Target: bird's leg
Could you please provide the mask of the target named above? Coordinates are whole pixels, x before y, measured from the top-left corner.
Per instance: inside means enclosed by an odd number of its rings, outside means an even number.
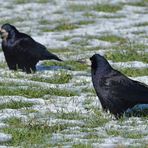
[[[31,71],[34,73],[36,70],[36,66],[31,66]]]
[[[9,64],[8,65],[9,69],[12,70],[17,70],[17,68],[16,64],[11,64],[13,63]]]
[[[25,72],[28,73],[34,73],[36,71],[36,67],[34,66],[29,66],[25,67]]]

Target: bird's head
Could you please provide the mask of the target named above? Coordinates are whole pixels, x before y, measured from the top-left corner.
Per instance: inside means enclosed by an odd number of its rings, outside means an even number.
[[[106,59],[102,56],[98,54],[94,54],[90,59],[91,63],[91,68],[94,72],[95,71],[97,70],[101,72],[110,70],[111,69],[112,69],[110,65]]]
[[[16,31],[17,33],[17,29],[13,26],[7,23],[7,24],[2,25],[0,29],[0,34],[2,39],[6,39],[10,36],[14,34]]]

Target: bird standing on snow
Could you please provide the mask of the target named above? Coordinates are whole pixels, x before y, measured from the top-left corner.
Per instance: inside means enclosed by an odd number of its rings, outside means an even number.
[[[48,60],[52,59],[60,61],[63,61],[60,59],[55,55],[47,51],[46,47],[32,39],[29,35],[19,32],[15,27],[9,24],[5,24],[1,26],[0,32],[2,40],[2,49],[4,53],[7,64],[10,70],[17,70],[17,68],[22,70],[28,73],[31,73],[33,70],[35,73],[36,69],[36,65],[39,60]]]
[[[103,110],[107,111],[108,110],[118,118],[129,108],[131,108],[137,104],[148,104],[148,86],[142,83],[130,79],[118,71],[112,68],[111,66],[106,59],[102,56],[98,54],[95,54],[90,58],[91,62],[91,72],[93,85],[98,96],[100,100]]]

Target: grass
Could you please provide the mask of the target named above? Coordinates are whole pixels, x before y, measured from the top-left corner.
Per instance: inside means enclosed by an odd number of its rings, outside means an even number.
[[[48,49],[49,51],[50,52],[61,53],[65,53],[70,52],[70,49],[68,48],[62,48],[54,49],[56,48],[52,49]],[[65,37],[61,40],[67,41],[65,40],[71,39],[69,37]]]
[[[8,23],[13,25],[17,22],[21,22],[25,21],[25,19],[21,17],[15,17],[12,19],[8,18],[10,19],[7,19],[3,18],[5,19],[0,19],[0,24],[3,24]]]
[[[8,66],[7,65],[6,62],[0,62],[0,68],[4,68]]]
[[[69,61],[71,60],[62,62],[50,61],[45,61],[43,64],[46,66],[60,66],[67,69],[75,71],[81,71],[89,69],[87,68],[89,67],[85,64],[83,64],[79,62],[75,61]]]
[[[95,140],[98,141],[98,139],[102,138],[100,137],[101,136],[97,134],[99,133],[88,133],[85,137],[85,138],[90,140],[91,138],[94,142]]]
[[[18,4],[24,4],[30,2],[29,0],[15,0],[15,3]]]
[[[125,18],[125,16],[123,15],[117,15],[119,16],[115,15],[111,15],[113,16],[107,15],[102,15],[104,16],[100,16],[100,18],[112,19],[116,19]]]
[[[128,134],[124,134],[126,135],[122,137],[134,139],[139,139],[144,137],[144,134],[138,132],[134,133],[135,132],[129,132]]]
[[[142,44],[140,43],[132,42],[129,40],[125,41],[127,42],[122,42],[122,43],[116,46],[113,46],[113,49],[118,50],[120,50],[120,52],[123,52],[123,50],[127,50],[128,52],[143,51],[148,48],[148,45]]]
[[[8,87],[14,89],[12,88],[16,89],[13,87],[25,86],[25,84],[23,83],[14,82],[6,81],[1,81],[0,84],[0,89],[3,87]]]
[[[58,84],[62,84],[67,83],[72,79],[72,75],[66,73],[66,72],[62,72],[58,74],[55,74],[50,78],[41,77],[35,76],[32,77],[31,80],[36,81],[49,83]]]
[[[95,90],[93,89],[95,88],[86,88],[88,87],[84,88],[83,87],[82,92],[85,93],[87,92],[88,94],[88,92],[94,94],[96,94]]]
[[[84,47],[88,45],[88,38],[84,38],[71,42],[72,45],[76,45],[79,46]]]
[[[130,2],[126,3],[129,5],[136,6],[140,7],[138,6],[144,7],[148,6],[147,1],[148,0],[141,0],[138,2]]]
[[[67,41],[73,38],[74,37],[68,36],[64,36],[62,40],[65,41]]]
[[[68,9],[75,12],[78,11],[85,11],[90,10],[90,7],[87,5],[82,5],[78,4],[80,5],[76,4],[71,4],[71,6],[70,4],[68,8],[70,8]]]
[[[83,115],[79,112],[72,112],[64,113],[66,112],[63,112],[56,114],[56,117],[60,119],[71,120],[79,120],[82,119],[80,120],[84,119]]]
[[[82,15],[85,17],[90,18],[96,18],[96,16],[90,12],[86,12]]]
[[[95,21],[91,20],[82,20],[76,23],[78,25],[86,25],[95,23]]]
[[[106,133],[109,135],[114,136],[116,137],[120,135],[121,133],[119,130],[109,129],[107,131],[106,129]]]
[[[124,38],[119,36],[113,35],[112,35],[97,36],[96,34],[96,36],[92,35],[86,35],[84,36],[79,36],[79,38],[82,38],[78,41],[72,43],[78,45],[79,45],[83,47],[84,48],[88,45],[88,41],[90,40],[94,40],[93,39],[105,41],[113,43],[117,43],[118,42],[120,46],[123,45],[127,44],[127,40]],[[96,50],[97,50],[101,47],[96,47],[95,51]],[[91,49],[89,50],[92,50],[92,46]],[[117,48],[116,45],[115,48]],[[94,46],[93,48],[95,48]]]
[[[108,121],[108,119],[104,117],[103,118],[101,111],[97,108],[93,108],[93,107],[90,109],[92,113],[89,117],[88,115],[88,119],[87,117],[84,121],[86,124],[85,123],[84,127],[91,128],[95,128],[101,126],[101,127],[105,125]]]
[[[62,23],[58,25],[54,28],[54,31],[59,31],[70,30],[78,28],[78,26],[74,24],[68,23],[64,22],[66,23]]]
[[[12,101],[14,100],[11,101],[7,103],[0,104],[0,109],[4,109],[8,108],[13,109],[17,109],[26,107],[30,107],[33,106],[33,103],[28,102],[16,101]]]
[[[74,43],[65,48],[63,47],[55,49],[49,49],[49,51],[57,53],[58,56],[62,55],[67,61],[62,62],[50,61],[44,61],[44,65],[51,66],[61,66],[63,70],[59,72],[55,70],[55,74],[46,71],[38,72],[34,74],[27,74],[19,72],[14,73],[14,72],[3,71],[3,67],[8,69],[6,63],[0,62],[1,71],[0,73],[2,81],[0,83],[0,94],[1,96],[5,95],[10,96],[12,95],[23,96],[30,98],[37,98],[48,99],[44,101],[48,105],[52,104],[56,105],[55,108],[49,109],[47,114],[43,113],[41,109],[37,111],[31,107],[34,104],[21,101],[13,101],[1,104],[0,107],[2,109],[8,108],[17,109],[24,107],[26,109],[20,112],[28,116],[27,120],[31,118],[29,122],[25,123],[21,120],[17,118],[8,119],[6,122],[9,126],[2,129],[1,127],[1,132],[12,134],[13,139],[9,142],[3,143],[1,145],[20,147],[63,147],[70,146],[74,148],[92,148],[97,143],[104,143],[107,138],[119,136],[125,138],[125,141],[130,142],[127,138],[135,140],[132,147],[133,147],[139,143],[147,143],[145,136],[143,133],[143,126],[147,125],[147,119],[141,116],[133,121],[129,118],[123,118],[123,125],[106,114],[97,106],[96,99],[98,99],[90,81],[81,79],[82,76],[86,77],[90,76],[90,68],[85,64],[75,61],[79,58],[79,54],[91,54],[104,51],[111,50],[108,48],[113,48],[115,51],[107,52],[106,55],[107,59],[118,62],[122,61],[124,62],[136,60],[148,63],[148,55],[145,51],[147,45],[141,44],[137,41],[134,43],[130,43],[126,37],[112,34],[102,34],[102,36],[97,35],[97,31],[91,32],[88,29],[88,34],[83,32],[71,32],[71,30],[90,24],[94,25],[95,21],[99,22],[99,20],[105,21],[109,20],[118,23],[119,20],[113,19],[122,17],[118,15],[118,11],[122,10],[124,5],[104,5],[103,3],[94,5],[80,5],[82,4],[75,5],[70,2],[72,12],[68,13],[65,8],[60,8],[52,13],[58,13],[59,18],[63,16],[63,14],[67,14],[66,18],[70,18],[66,20],[55,21],[53,20],[55,15],[51,18],[53,21],[48,21],[48,16],[41,19],[35,19],[44,30],[46,35],[46,31],[51,31],[55,40],[60,40],[67,41],[67,43]],[[122,65],[120,71],[129,76],[135,77],[136,76],[148,75],[148,71],[146,68],[142,69],[130,68],[122,68]],[[101,40],[113,43],[113,47],[101,47],[101,43],[99,47],[92,47],[89,43],[94,40]],[[27,2],[49,3],[49,5],[56,0],[36,0],[30,1],[26,0],[15,0],[22,5]],[[69,101],[69,99],[74,102],[74,104],[78,103],[78,105],[72,113],[70,108],[65,108]],[[56,85],[51,86],[57,86],[57,88],[47,88],[50,84],[63,84],[67,83],[71,85],[71,81],[73,87],[69,91],[66,85],[60,85],[60,88]],[[27,83],[13,82],[5,81],[5,77],[12,79],[14,78],[28,81]],[[24,20],[20,18],[9,19],[8,21],[13,24],[22,22]],[[143,26],[147,27],[147,22],[143,23],[138,22],[137,27]],[[141,0],[139,5],[145,5],[146,0]],[[137,126],[141,126],[141,133],[137,132]],[[77,97],[67,98],[67,96],[76,96],[80,97],[82,94],[82,99]],[[75,17],[80,16],[86,19],[79,20]],[[111,128],[106,133],[105,130],[106,126]],[[1,19],[3,23],[7,22],[7,19]],[[75,57],[74,62],[69,56]],[[66,96],[61,98],[63,100],[60,100],[59,96]],[[72,135],[77,136],[78,133],[78,138],[74,138]],[[68,34],[63,32],[69,30]],[[30,13],[32,8],[28,8]],[[31,27],[31,31],[36,31]],[[45,82],[44,84],[35,82]],[[72,71],[68,72],[67,73],[67,69]],[[75,88],[80,90],[76,91],[75,92]],[[94,33],[96,33],[96,35],[90,35]],[[64,41],[62,45],[66,45]],[[55,97],[49,96],[51,95],[55,95]],[[33,118],[37,115],[37,119]],[[36,37],[36,32],[33,33]],[[78,79],[76,82],[73,80]],[[64,112],[67,109],[68,112]]]
[[[5,121],[5,122],[10,125],[8,126],[10,127],[2,129],[3,132],[7,133],[12,135],[12,140],[6,144],[4,145],[11,146],[20,146],[25,148],[30,147],[35,147],[35,145],[43,145],[46,147],[50,147],[52,144],[50,146],[49,141],[51,137],[52,133],[56,133],[61,131],[67,128],[69,126],[65,124],[58,124],[51,126],[45,123],[39,124],[38,122],[32,121],[29,123],[23,123],[20,119],[16,118],[11,118]]]
[[[139,23],[134,26],[140,27],[144,27],[148,26],[148,22],[142,22],[144,23]]]
[[[110,52],[106,52],[106,58],[109,60],[111,60],[115,62],[121,62],[136,61],[141,61],[147,63],[148,63],[148,59],[147,56],[148,58],[148,53],[143,52],[139,53],[136,51],[132,51],[126,50],[128,51],[124,51]]]
[[[63,22],[62,21],[57,23],[59,24],[57,25],[53,28],[51,29],[45,28],[45,27],[41,29],[43,32],[48,32],[59,31],[72,30],[78,28],[78,25],[66,22],[67,21]]]
[[[120,5],[115,5],[101,4],[103,5],[99,4],[97,4],[93,6],[93,10],[98,11],[106,12],[110,13],[114,13],[122,9],[122,6]]]
[[[90,144],[84,144],[78,143],[80,144],[75,144],[71,147],[74,148],[92,148],[94,147]]]
[[[18,73],[19,70],[16,71],[11,71],[7,72],[9,71],[4,72],[1,76],[3,76],[3,79],[6,81],[0,81],[0,86],[5,85],[6,85],[6,87],[7,85],[8,87],[7,83],[11,83],[11,85],[9,85],[10,86],[19,86],[26,85],[22,82],[23,83],[19,82],[19,83],[14,81],[10,81],[12,80],[8,81],[4,79],[6,78],[7,80],[7,78],[11,79],[9,78],[20,79],[26,79],[24,80],[28,79],[29,75],[25,75],[25,73]],[[7,65],[6,66],[7,68]]]
[[[50,95],[63,96],[68,97],[78,95],[75,91],[68,90],[64,89],[53,88],[45,89],[34,88],[30,89],[30,88],[25,89],[21,88],[17,89],[12,89],[5,87],[1,87],[0,90],[0,96],[24,96],[30,98],[40,98],[45,96],[46,95]]]
[[[26,0],[15,0],[15,3],[18,4],[23,4],[31,2],[32,1]],[[46,3],[50,1],[46,0],[35,0],[35,2],[40,3]]]
[[[99,37],[100,40],[106,41],[114,43],[115,42],[125,43],[126,41],[126,39],[118,36],[112,35],[107,35]]]
[[[69,10],[74,11],[74,12],[77,11],[87,11],[87,12],[92,10],[100,12],[114,13],[122,9],[122,6],[120,5],[116,5],[102,4],[96,3],[98,4],[92,5],[84,5],[72,4],[69,6]]]
[[[106,130],[107,134],[112,136],[116,136],[115,137],[121,136],[125,138],[138,139],[145,137],[144,136],[144,134],[137,132],[135,133],[134,131],[130,132],[120,131],[121,130],[108,129],[110,130]]]
[[[48,0],[38,0],[35,2],[40,3],[48,3],[50,1]]]
[[[44,19],[40,19],[42,20],[39,20],[39,24],[42,25],[46,25],[50,23],[49,20]]]
[[[126,75],[133,77],[141,76],[146,75],[148,75],[148,69],[147,68],[143,68],[137,69],[139,68],[120,68],[119,71],[120,71]]]

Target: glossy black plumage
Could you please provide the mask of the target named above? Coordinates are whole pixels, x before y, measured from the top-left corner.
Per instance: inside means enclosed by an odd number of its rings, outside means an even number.
[[[36,65],[39,60],[48,60],[52,59],[60,61],[63,61],[60,59],[55,55],[47,51],[46,47],[41,44],[37,42],[28,35],[20,32],[13,26],[9,24],[3,24],[0,31],[1,32],[2,42],[2,49],[4,53],[7,64],[10,70],[15,70],[20,69],[28,73],[31,73],[32,71],[36,71]]]
[[[148,104],[148,86],[142,83],[130,79],[118,71],[112,68],[111,66],[106,59],[102,56],[98,54],[94,54],[90,59],[92,64],[91,65],[91,72],[93,85],[97,94],[98,97],[101,103],[103,110],[107,111],[108,110],[118,118],[129,108],[131,108],[137,104]]]

